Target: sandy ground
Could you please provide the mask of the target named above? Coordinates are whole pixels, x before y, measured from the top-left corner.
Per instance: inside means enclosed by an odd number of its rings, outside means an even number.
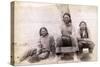
[[[92,54],[87,53],[89,52],[85,50],[83,54],[76,55],[76,53],[71,57],[66,57],[69,59],[65,59],[61,60],[62,59],[56,56],[54,57],[49,57],[48,59],[42,60],[38,62],[32,63],[30,63],[26,60],[28,60],[28,58],[24,61],[23,62],[19,62],[19,60],[23,55],[25,52],[31,49],[33,49],[31,48],[33,47],[29,48],[28,49],[29,45],[28,46],[26,45],[22,46],[16,45],[15,50],[15,65],[24,65],[37,64],[52,64],[65,63],[75,62],[79,62],[92,61],[96,61],[97,57],[96,54],[97,56],[96,51],[96,50],[95,48]]]

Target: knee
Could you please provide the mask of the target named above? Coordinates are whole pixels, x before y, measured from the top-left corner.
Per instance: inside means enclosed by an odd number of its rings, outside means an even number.
[[[89,46],[92,50],[93,49],[95,45],[94,44],[93,42],[89,42]]]
[[[56,47],[59,47],[62,43],[62,39],[61,38],[57,38],[56,43]]]

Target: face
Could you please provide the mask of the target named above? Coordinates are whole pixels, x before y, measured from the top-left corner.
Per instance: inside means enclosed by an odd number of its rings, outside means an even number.
[[[42,29],[41,32],[42,36],[46,36],[47,32],[45,29]]]
[[[85,23],[81,23],[80,28],[86,29],[84,28],[86,27]]]
[[[71,18],[67,15],[64,15],[63,19],[66,24],[68,24],[70,19]]]

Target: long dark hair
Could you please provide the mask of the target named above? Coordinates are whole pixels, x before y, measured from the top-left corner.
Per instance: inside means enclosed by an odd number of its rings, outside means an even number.
[[[85,28],[86,38],[89,38],[88,30],[87,25],[85,21],[81,21],[79,25],[79,28],[83,22],[85,24]],[[85,38],[82,36],[82,31],[80,27],[80,32],[81,38]]]
[[[64,13],[63,15],[63,19],[66,14],[68,16],[69,16],[70,19],[69,22],[72,23],[71,16],[69,13]],[[63,20],[63,21],[64,21],[65,20]]]
[[[40,36],[42,36],[41,32],[43,28],[47,33],[45,34],[48,35],[48,31],[46,27],[41,27],[39,32]]]

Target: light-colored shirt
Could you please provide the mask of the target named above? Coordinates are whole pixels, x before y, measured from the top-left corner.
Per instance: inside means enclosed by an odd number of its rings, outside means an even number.
[[[64,24],[62,24],[61,29],[61,34],[66,36],[69,35],[67,36],[71,36],[75,37],[76,36],[76,32],[74,26],[70,23],[68,26]]]
[[[42,46],[42,48],[44,48],[48,50],[50,50],[50,47],[53,45],[55,45],[54,38],[53,36],[48,35],[44,37],[42,35],[39,40],[39,44],[43,45]]]
[[[82,39],[80,33],[80,27],[77,32],[77,37],[78,39]],[[89,29],[87,30],[88,36],[88,38],[83,38],[86,39],[90,40],[91,39],[90,35],[91,36]],[[82,36],[83,34],[83,37],[86,33],[84,29]]]

